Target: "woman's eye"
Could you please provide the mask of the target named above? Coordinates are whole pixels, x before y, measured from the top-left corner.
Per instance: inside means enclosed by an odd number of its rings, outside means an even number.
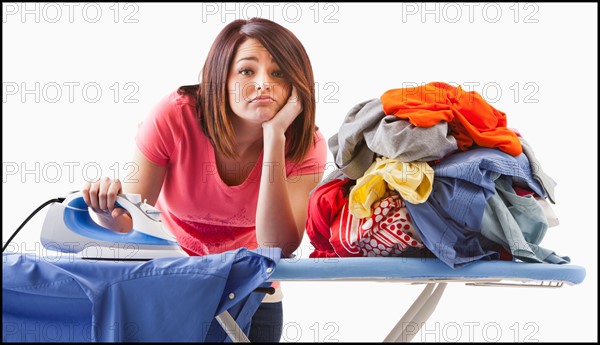
[[[282,78],[284,77],[284,73],[281,71],[275,71],[274,73],[273,71],[273,76],[277,77],[278,78]]]
[[[246,68],[239,70],[239,73],[245,76],[252,74],[252,70],[248,69],[244,69]]]

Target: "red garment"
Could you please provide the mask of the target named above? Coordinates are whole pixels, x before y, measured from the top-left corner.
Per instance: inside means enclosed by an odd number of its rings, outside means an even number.
[[[331,235],[330,242],[338,256],[345,257],[399,256],[410,247],[420,249],[424,247],[413,226],[407,209],[400,195],[394,192],[373,204],[371,217],[359,219],[353,216],[348,210],[348,204],[344,205],[338,216],[331,225]]]
[[[306,232],[315,250],[308,257],[317,258],[364,256],[398,256],[409,247],[424,248],[414,228],[402,199],[397,193],[393,193],[374,203],[372,215],[368,218],[358,219],[348,212],[348,191],[350,179],[331,181],[320,186],[314,191],[309,200]]]
[[[417,87],[393,89],[384,93],[381,98],[385,114],[407,119],[414,125],[418,127],[430,127],[442,121],[447,121],[452,135],[456,138],[459,150],[465,151],[475,144],[484,147],[498,148],[506,153],[516,156],[522,153],[522,146],[516,134],[507,127],[506,115],[489,104],[475,91],[465,92],[460,86],[456,87],[440,82],[434,82]]]
[[[348,201],[347,197],[348,193],[347,185],[351,180],[347,178],[342,180],[338,179],[328,182],[320,186],[314,191],[309,200],[306,232],[315,250],[310,254],[309,258],[322,257],[337,257],[329,241],[331,225],[344,205],[347,205]]]
[[[499,252],[499,260],[506,261],[511,261],[513,260],[513,256],[511,252],[507,251],[504,247],[500,247]]]
[[[524,196],[535,195],[536,195],[535,192],[534,192],[529,189],[524,187],[521,187],[514,185],[512,186],[514,190],[516,195],[524,197]]]

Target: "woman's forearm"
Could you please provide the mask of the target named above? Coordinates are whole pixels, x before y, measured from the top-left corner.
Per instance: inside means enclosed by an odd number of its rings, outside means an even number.
[[[280,247],[283,251],[283,255],[287,257],[293,253],[301,243],[300,233],[297,227],[290,201],[286,178],[285,155],[285,135],[281,132],[265,130],[264,137],[264,146],[263,163],[256,217],[256,233],[259,247]]]

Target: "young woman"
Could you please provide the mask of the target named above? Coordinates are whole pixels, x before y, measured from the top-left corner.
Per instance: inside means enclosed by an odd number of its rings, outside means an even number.
[[[214,254],[237,248],[280,247],[287,257],[299,247],[304,234],[309,193],[322,179],[327,157],[327,144],[315,125],[315,93],[312,66],[303,46],[292,32],[267,19],[254,18],[249,20],[237,20],[227,25],[217,37],[210,50],[202,71],[200,85],[184,86],[163,99],[140,126],[136,137],[137,149],[134,160],[139,168],[137,182],[124,185],[119,181],[106,178],[86,185],[82,190],[86,202],[98,216],[102,225],[115,231],[128,232],[132,229],[131,219],[123,209],[113,207],[118,193],[136,193],[162,211],[162,221],[174,233],[183,249],[190,255]],[[252,321],[250,340],[277,342],[281,336],[283,316],[280,287],[275,283],[276,295],[267,296]]]

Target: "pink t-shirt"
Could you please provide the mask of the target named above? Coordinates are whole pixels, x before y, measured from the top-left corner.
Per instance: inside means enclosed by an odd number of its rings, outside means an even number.
[[[262,167],[262,152],[255,166],[239,167],[252,170],[242,185],[228,186],[222,181],[216,168],[214,148],[203,132],[195,115],[196,109],[195,99],[189,95],[179,95],[174,92],[161,101],[139,126],[136,141],[137,146],[147,159],[157,164],[168,168],[161,191],[155,206],[162,211],[161,217],[164,224],[173,232],[181,246],[190,254],[203,255],[218,253],[242,247],[253,249],[257,247],[255,231],[255,219]],[[295,164],[286,161],[286,174],[292,176],[323,172],[326,164],[327,146],[322,134],[317,130],[315,143],[302,164]]]

